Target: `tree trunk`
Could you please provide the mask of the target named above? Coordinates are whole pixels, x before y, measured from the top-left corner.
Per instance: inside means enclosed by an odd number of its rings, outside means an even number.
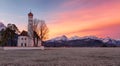
[[[36,45],[38,48],[38,37],[37,39]]]
[[[35,36],[33,39],[34,47],[36,47],[35,42]]]

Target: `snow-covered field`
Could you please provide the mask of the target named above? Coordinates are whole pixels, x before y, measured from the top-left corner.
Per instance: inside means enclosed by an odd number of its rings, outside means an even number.
[[[38,50],[40,49],[36,50],[0,50],[0,66],[120,66],[120,48],[46,48],[46,50]]]

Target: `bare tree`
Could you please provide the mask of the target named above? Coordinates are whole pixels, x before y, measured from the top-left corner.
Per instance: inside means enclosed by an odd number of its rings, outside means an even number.
[[[38,28],[38,32],[41,42],[42,46],[43,45],[43,41],[47,39],[48,37],[48,33],[49,31],[47,26],[44,20],[41,20],[39,25]]]
[[[38,42],[40,38],[39,37],[38,33],[37,32],[37,28],[40,21],[38,19],[34,19],[33,24],[33,38],[34,46],[37,47],[38,46]]]
[[[48,32],[49,32],[48,28],[44,20],[34,19],[34,26],[33,26],[33,29],[34,29],[34,39],[33,39],[35,43],[35,39],[37,39],[37,43],[35,45],[38,46],[38,39],[40,39],[41,42],[41,45],[43,45],[43,41],[46,40],[48,38]],[[36,45],[37,44],[37,45]]]
[[[39,19],[34,19],[33,24],[33,31],[37,31],[37,28],[40,21]]]

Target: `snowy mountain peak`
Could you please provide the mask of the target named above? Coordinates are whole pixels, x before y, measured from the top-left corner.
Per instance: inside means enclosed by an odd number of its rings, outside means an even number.
[[[81,38],[78,36],[72,36],[74,37],[70,37],[69,40],[77,40]]]
[[[86,36],[82,37],[78,37],[77,39],[83,40],[81,39],[91,40],[89,39],[96,40],[102,40],[102,39],[95,36]]]
[[[78,40],[83,40],[83,39],[88,41],[95,40],[99,40],[103,42],[104,43],[109,44],[113,44],[119,46],[120,46],[120,40],[117,40],[109,38],[99,38],[95,36],[83,36],[85,37],[74,36],[70,38],[68,38],[64,35],[61,36],[48,40],[48,42],[61,41],[65,41]]]
[[[56,37],[52,39],[48,40],[51,41],[57,41],[62,40],[63,41],[67,41],[68,39],[65,35],[61,35],[63,36]]]
[[[117,40],[109,38],[104,38],[102,41],[105,43],[114,44],[118,44],[118,42],[120,42],[119,40]]]
[[[98,39],[98,37],[94,36],[85,36],[81,38],[88,39]]]

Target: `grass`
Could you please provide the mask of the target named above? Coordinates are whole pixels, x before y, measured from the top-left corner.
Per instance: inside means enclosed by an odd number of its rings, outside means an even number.
[[[1,50],[0,51],[0,66],[120,66],[120,48],[46,48],[46,50],[3,50],[5,51]]]

